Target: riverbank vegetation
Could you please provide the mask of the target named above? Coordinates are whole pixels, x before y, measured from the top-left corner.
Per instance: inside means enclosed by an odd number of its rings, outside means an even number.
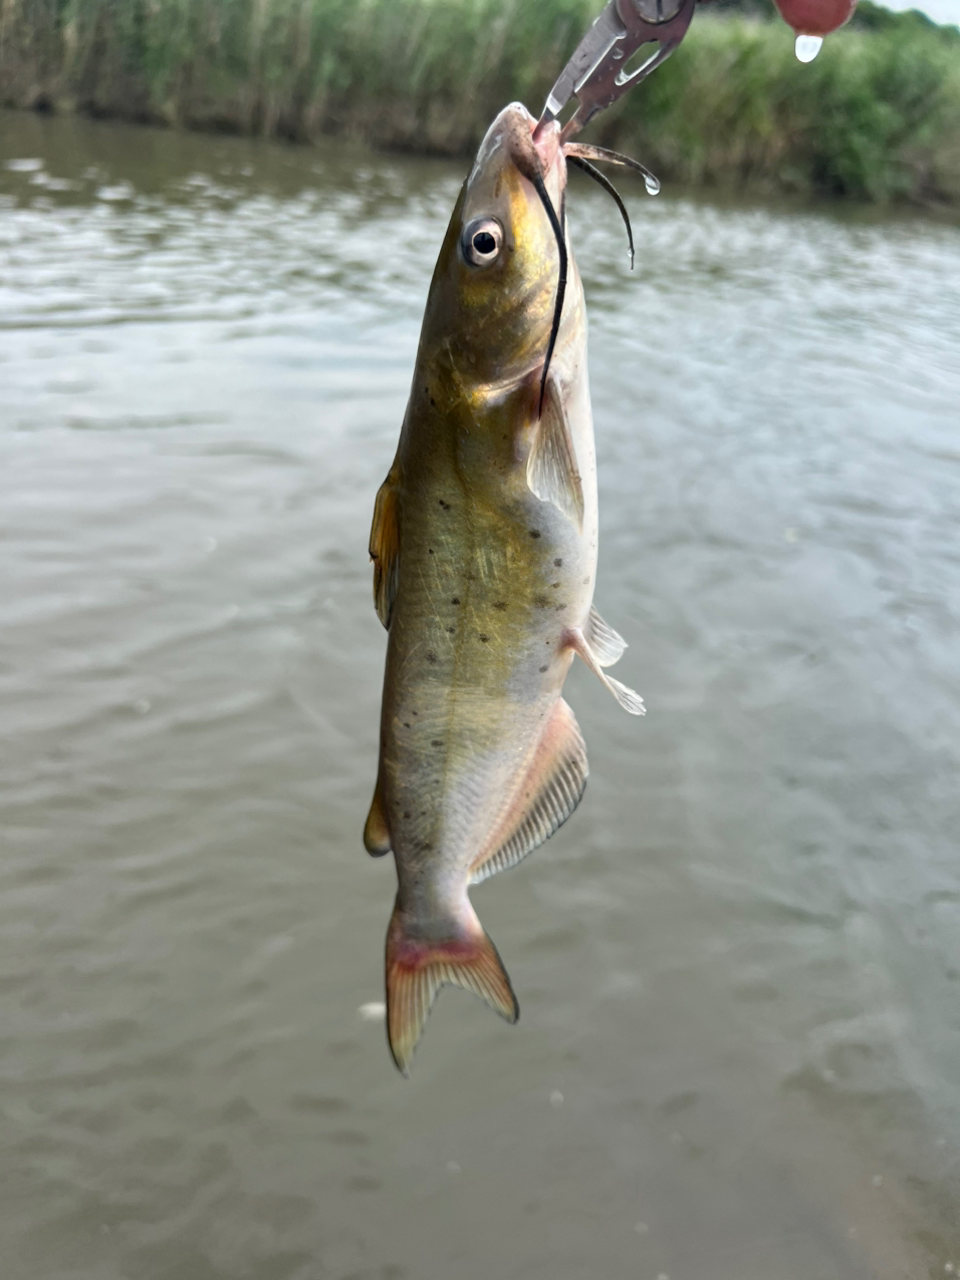
[[[189,127],[272,135],[308,142],[322,133],[344,133],[379,146],[449,153],[470,152],[498,108],[515,97],[538,109],[553,78],[600,7],[598,0],[212,0],[0,0],[0,98],[5,106],[68,110]],[[665,177],[687,182],[823,191],[877,200],[902,199],[960,204],[960,30],[937,27],[916,14],[894,15],[862,2],[855,24],[828,38],[817,61],[803,66],[794,58],[792,32],[769,11],[768,0],[724,0],[698,11],[684,45],[654,76],[589,128],[589,139],[630,151]]]

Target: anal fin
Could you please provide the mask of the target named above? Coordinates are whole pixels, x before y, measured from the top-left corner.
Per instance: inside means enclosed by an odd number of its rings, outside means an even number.
[[[505,815],[488,843],[472,864],[470,883],[474,884],[515,865],[551,836],[575,810],[583,794],[589,773],[585,745],[572,711],[564,700],[560,698],[543,734],[526,775]]]
[[[566,633],[568,646],[574,650],[614,696],[622,708],[632,715],[645,715],[645,708],[642,698],[634,691],[605,673],[603,669],[604,664],[594,651],[583,630],[576,628],[572,628]]]

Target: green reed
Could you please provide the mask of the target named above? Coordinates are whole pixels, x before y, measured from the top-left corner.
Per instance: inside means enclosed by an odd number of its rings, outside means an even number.
[[[5,105],[74,110],[195,127],[275,135],[306,141],[323,133],[344,133],[380,146],[451,153],[473,149],[497,108],[515,97],[537,110],[554,75],[600,7],[599,0],[230,0],[0,0],[0,99]],[[591,128],[588,137],[632,151],[667,177],[692,182],[826,191],[878,200],[901,198],[960,203],[960,32],[935,27],[916,15],[892,15],[863,4],[857,24],[829,38],[815,63],[803,66],[794,59],[791,33],[782,22],[763,20],[769,0],[751,0],[758,13],[745,17],[734,10],[698,11],[684,46],[661,70]]]

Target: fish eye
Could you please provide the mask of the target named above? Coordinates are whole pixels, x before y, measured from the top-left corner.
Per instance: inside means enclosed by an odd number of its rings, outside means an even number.
[[[499,222],[491,218],[476,219],[468,224],[463,233],[461,243],[463,257],[468,264],[474,266],[485,266],[494,262],[499,256],[503,241],[503,231]]]

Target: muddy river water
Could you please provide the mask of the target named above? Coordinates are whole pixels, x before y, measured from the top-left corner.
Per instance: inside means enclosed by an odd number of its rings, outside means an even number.
[[[0,1243],[3,1280],[910,1280],[960,1272],[960,228],[925,217],[724,201],[631,189],[639,263],[630,275],[615,209],[577,176],[568,207],[588,300],[601,507],[600,611],[631,643],[617,674],[646,697],[647,719],[633,720],[581,669],[567,687],[589,747],[592,784],[571,823],[519,868],[478,888],[473,898],[512,975],[523,1013],[512,1030],[462,993],[442,994],[408,1082],[389,1063],[380,1013],[383,936],[394,889],[392,860],[370,861],[359,840],[374,778],[383,633],[372,609],[366,540],[374,493],[393,456],[431,267],[465,166],[326,146],[313,150],[7,113],[0,120]]]

